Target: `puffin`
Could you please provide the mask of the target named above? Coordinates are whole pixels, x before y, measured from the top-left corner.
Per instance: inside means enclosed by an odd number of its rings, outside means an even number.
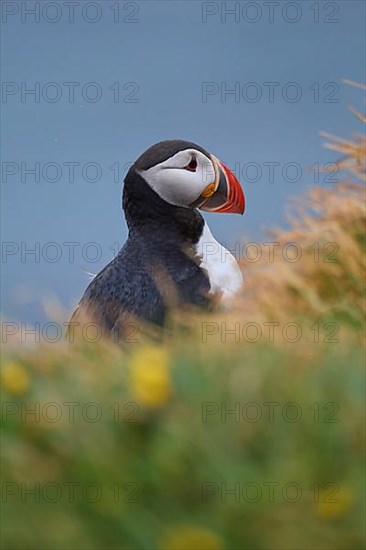
[[[68,324],[90,321],[97,323],[105,335],[122,335],[128,331],[132,320],[153,326],[163,327],[172,308],[182,312],[186,308],[211,309],[226,302],[238,293],[243,283],[242,273],[233,255],[216,241],[200,211],[243,214],[245,209],[245,199],[242,187],[233,173],[223,162],[200,146],[189,141],[175,139],[158,142],[147,149],[132,165],[124,179],[122,205],[128,229],[128,238],[116,256],[91,280]]]

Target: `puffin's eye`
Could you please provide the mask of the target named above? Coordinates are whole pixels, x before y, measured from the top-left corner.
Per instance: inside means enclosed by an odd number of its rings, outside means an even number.
[[[192,158],[189,163],[189,164],[184,167],[185,169],[190,171],[195,172],[197,168],[197,161],[195,157],[192,157]]]

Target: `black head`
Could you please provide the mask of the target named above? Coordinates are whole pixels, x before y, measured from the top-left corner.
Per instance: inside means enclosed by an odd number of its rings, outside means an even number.
[[[198,151],[205,155],[209,160],[211,157],[207,151],[195,143],[188,141],[175,139],[177,140],[167,140],[156,143],[147,149],[134,163],[133,168],[139,171],[148,169],[165,161],[179,152],[189,149],[193,149]]]
[[[190,141],[178,140],[168,140],[157,143],[145,151],[135,162],[126,175],[123,196],[123,206],[129,227],[148,223],[152,220],[161,226],[174,225],[175,220],[197,218],[197,208],[204,210],[218,212],[244,212],[244,196],[240,184],[234,175],[226,166],[200,146]]]

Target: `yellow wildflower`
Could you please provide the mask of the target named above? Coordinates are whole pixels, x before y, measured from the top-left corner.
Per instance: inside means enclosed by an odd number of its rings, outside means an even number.
[[[337,519],[347,514],[352,507],[354,503],[354,497],[353,492],[346,488],[340,488],[339,492],[337,492],[331,499],[329,496],[329,492],[320,493],[319,501],[316,505],[316,511],[317,515],[324,519]]]
[[[13,362],[7,362],[4,366],[1,372],[1,381],[4,388],[8,393],[15,395],[20,395],[24,393],[28,390],[30,383],[29,377],[27,372],[20,364]]]
[[[208,529],[192,526],[183,526],[171,530],[163,537],[158,546],[161,550],[222,550],[222,544],[220,538],[214,533]]]
[[[132,392],[136,401],[142,405],[149,407],[157,407],[166,403],[172,394],[169,372],[169,355],[166,350],[153,346],[147,346],[135,352],[131,359],[131,372],[130,379]]]

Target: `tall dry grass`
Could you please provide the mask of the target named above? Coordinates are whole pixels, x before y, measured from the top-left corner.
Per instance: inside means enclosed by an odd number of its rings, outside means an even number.
[[[292,318],[299,316],[323,319],[332,318],[358,329],[363,327],[365,307],[365,232],[366,226],[365,175],[366,141],[365,134],[356,136],[353,141],[343,139],[323,133],[328,139],[325,147],[342,155],[337,162],[338,173],[343,175],[342,181],[330,188],[313,187],[306,196],[298,197],[293,205],[289,230],[272,230],[267,241],[274,243],[272,259],[267,252],[255,263],[246,261],[241,264],[247,279],[240,308],[246,316],[261,319],[273,318],[280,319]],[[352,110],[364,125],[366,119],[362,114]],[[288,247],[293,242],[294,246]]]

